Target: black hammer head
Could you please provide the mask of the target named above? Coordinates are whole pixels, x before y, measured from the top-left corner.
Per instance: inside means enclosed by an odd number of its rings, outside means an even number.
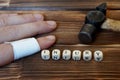
[[[85,24],[91,24],[98,29],[100,29],[101,24],[104,22],[105,18],[105,16],[102,12],[98,11],[92,11],[88,12],[88,13],[86,17]]]
[[[92,26],[94,25],[88,24],[84,24],[79,34],[79,39],[81,42],[82,43],[87,44],[85,43],[89,43],[93,41],[93,37],[95,36],[96,31],[96,27]]]
[[[106,15],[107,5],[107,3],[103,3],[96,7],[96,10],[101,11],[103,13],[105,14],[103,15]]]
[[[93,41],[95,37],[95,34],[100,31],[101,28],[100,28],[102,24],[105,20],[106,19],[105,15],[106,9],[105,5],[102,4],[100,5],[98,7],[97,6],[95,11],[92,11],[88,12],[87,17],[86,15],[85,23],[80,31],[78,36],[81,43],[85,43],[83,44],[89,43]]]

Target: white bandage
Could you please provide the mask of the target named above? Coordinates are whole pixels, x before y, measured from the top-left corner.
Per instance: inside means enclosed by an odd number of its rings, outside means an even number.
[[[14,55],[14,60],[15,60],[28,56],[33,54],[39,51],[40,51],[40,47],[36,39],[34,38],[26,38],[28,39],[24,39],[16,41],[10,42],[11,46],[12,44]]]

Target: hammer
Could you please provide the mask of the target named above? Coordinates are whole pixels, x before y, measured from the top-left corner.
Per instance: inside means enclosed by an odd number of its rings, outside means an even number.
[[[102,29],[104,29],[116,31],[120,31],[120,21],[119,20],[115,20],[107,18],[106,17],[107,4],[105,3],[103,3],[96,7],[96,10],[92,11],[89,11],[85,18],[85,22],[79,33],[78,37],[79,37],[80,42],[85,44],[93,42],[95,38],[97,33],[101,32]]]

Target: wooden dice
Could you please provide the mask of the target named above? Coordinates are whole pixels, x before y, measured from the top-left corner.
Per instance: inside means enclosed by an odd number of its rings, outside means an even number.
[[[67,61],[68,60],[81,61],[79,60],[90,61],[93,59],[98,62],[102,61],[103,59],[103,52],[99,50],[97,50],[93,52],[89,50],[79,51],[81,50],[72,50],[74,51],[68,50],[66,49],[62,51],[58,49],[55,49],[50,52],[49,50],[42,50],[41,53],[41,58],[44,60],[49,60],[51,58],[53,60],[58,60],[62,59]]]

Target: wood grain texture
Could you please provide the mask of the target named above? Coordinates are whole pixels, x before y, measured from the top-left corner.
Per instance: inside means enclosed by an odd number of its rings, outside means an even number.
[[[75,1],[71,0],[64,0],[66,1],[62,0],[56,0],[58,1],[54,0],[11,0],[11,2],[10,7],[3,8],[9,10],[15,10],[13,9],[20,10],[22,8],[24,10],[32,10],[30,9],[35,10],[76,10],[74,11],[79,10],[91,10],[95,9],[95,7],[103,2],[106,2],[108,7],[106,8],[114,10],[119,9],[120,9],[120,4],[119,6],[120,2],[117,0],[113,0],[115,1],[109,0],[96,0],[98,1],[94,0],[84,0],[86,1],[82,0],[73,0]]]
[[[68,61],[61,60],[57,61],[52,60],[52,59],[48,61],[44,61],[40,59],[40,54],[34,55],[35,58],[31,57],[26,58],[28,59],[22,59],[24,60],[23,63],[24,66],[23,69],[22,77],[21,78],[25,79],[29,79],[33,77],[36,79],[41,78],[46,79],[50,78],[52,80],[52,79],[69,80],[74,79],[72,80],[78,79],[76,80],[85,79],[114,79],[118,79],[120,78],[119,74],[120,68],[115,66],[119,66],[120,65],[119,60],[119,55],[120,57],[119,50],[116,48],[104,48],[106,49],[99,47],[93,46],[89,47],[85,47],[79,46],[80,47],[72,46],[67,46],[61,45],[63,46],[58,45],[54,47],[50,50],[57,48],[61,50],[61,51],[67,48],[67,49],[74,50],[79,50],[84,51],[82,50],[88,49],[92,51],[96,50],[97,49],[102,50],[104,53],[104,60],[101,62],[96,62],[92,59],[90,62],[86,62],[81,59],[80,61],[73,61],[72,59]],[[31,66],[34,65],[35,67]]]
[[[53,8],[57,7],[66,8],[71,9],[69,8],[74,9],[76,8],[81,9],[93,9],[98,5],[103,2],[106,2],[107,3],[109,7],[107,8],[112,9],[119,9],[120,8],[120,4],[119,6],[120,2],[117,0],[113,0],[115,1],[109,0],[96,0],[98,1],[94,0],[73,0],[75,1],[71,0],[56,0],[58,1],[54,0],[19,0],[21,1],[12,0],[11,2],[11,6],[21,6],[23,3],[24,5],[23,6],[41,6],[48,7],[46,6],[51,7],[55,7]]]
[[[86,12],[84,11],[56,11],[58,12],[54,11],[33,11],[35,12],[27,11],[14,11],[14,13],[20,13],[18,14],[29,13],[40,13],[44,15],[45,15],[45,20],[53,20],[57,21],[58,27],[55,31],[44,35],[53,34],[57,36],[57,40],[56,44],[78,44],[80,43],[78,38],[78,34],[82,26],[83,26]],[[120,44],[120,39],[119,35],[120,36],[119,32],[116,32],[103,30],[98,34],[96,34],[96,38],[94,42],[95,43],[91,43],[94,45],[113,44]],[[110,9],[110,13],[119,14],[120,14],[120,10],[118,11],[117,9],[117,12],[115,12],[111,10]],[[110,18],[115,16],[113,15],[111,15],[112,14],[108,15],[108,17],[110,16]],[[115,17],[118,19],[120,19],[120,17]],[[10,11],[7,13],[12,13],[13,11],[10,12]]]
[[[87,49],[91,50],[93,52],[96,50],[102,50],[104,54],[104,58],[102,62],[95,62],[93,57],[91,61],[87,62],[83,61],[82,59],[79,61],[73,61],[72,59],[68,61],[65,61],[61,59],[57,61],[55,61],[51,59],[48,61],[43,61],[40,56],[40,51],[39,53],[34,55],[14,62],[6,66],[0,68],[0,80],[34,80],[32,79],[39,80],[86,80],[120,80],[120,51],[120,34],[119,32],[115,32],[103,30],[102,29],[101,33],[97,34],[96,40],[93,43],[86,46],[81,45],[78,39],[78,34],[81,28],[84,23],[85,14],[96,6],[102,2],[108,2],[110,7],[108,11],[107,12],[107,17],[114,19],[120,20],[120,5],[119,7],[120,1],[118,0],[69,0],[19,0],[12,0],[11,2],[11,6],[7,8],[4,8],[6,7],[0,9],[0,13],[17,13],[21,15],[27,13],[40,13],[44,15],[45,16],[45,20],[53,20],[57,21],[58,27],[56,30],[51,33],[45,34],[41,36],[44,36],[49,34],[53,34],[57,36],[57,41],[55,45],[48,50],[52,51],[54,49],[60,49],[61,51],[61,55],[64,49],[70,49],[71,51],[76,50],[81,50],[82,52]],[[17,9],[13,8],[17,6]],[[39,6],[37,7],[32,7],[34,6]],[[51,10],[56,10],[54,11],[49,11]],[[68,10],[69,8],[69,11],[65,11]],[[21,7],[25,6],[24,7],[24,8]]]

